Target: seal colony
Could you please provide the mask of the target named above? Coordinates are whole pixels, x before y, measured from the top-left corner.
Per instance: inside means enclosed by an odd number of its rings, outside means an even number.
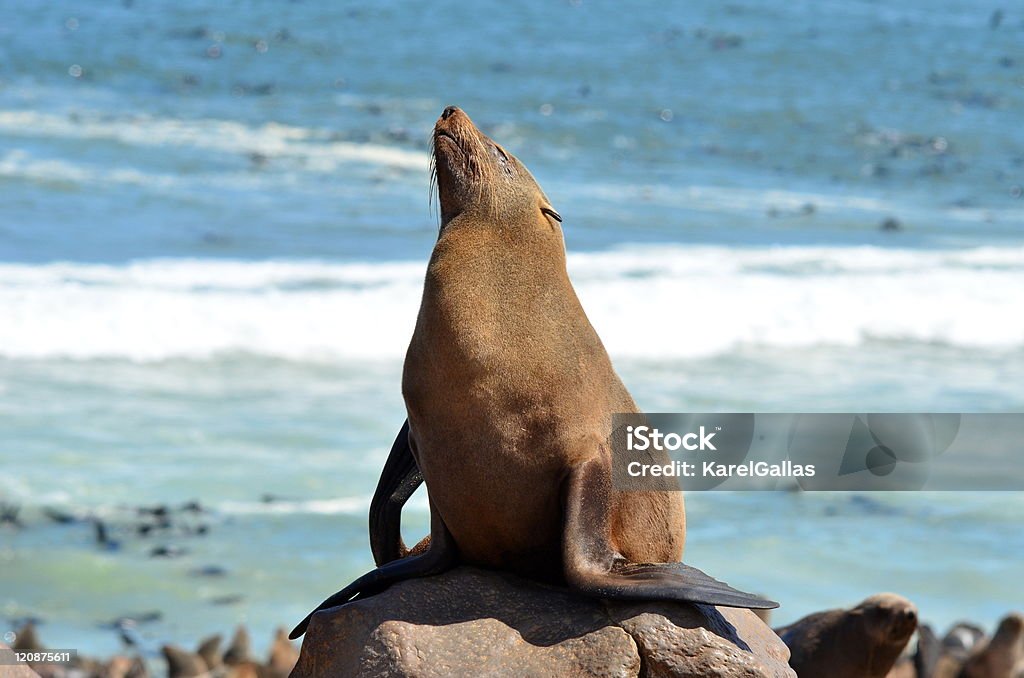
[[[315,612],[375,593],[400,580],[437,574],[462,563],[508,571],[598,598],[683,601],[744,608],[774,608],[778,604],[735,589],[682,562],[686,516],[681,492],[617,491],[611,484],[611,414],[639,412],[616,373],[568,278],[560,216],[523,163],[478,130],[465,112],[448,106],[433,130],[433,165],[440,207],[440,232],[428,266],[420,310],[404,365],[403,390],[408,415],[386,462],[370,509],[370,541],[377,567],[325,600],[291,632],[291,639],[302,635]],[[430,536],[410,551],[401,541],[399,520],[405,502],[424,480],[429,490]]]

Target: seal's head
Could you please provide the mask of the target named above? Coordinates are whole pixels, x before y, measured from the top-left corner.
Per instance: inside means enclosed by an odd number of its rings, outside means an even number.
[[[1017,613],[1011,613],[1001,621],[995,633],[991,642],[992,645],[1001,644],[1008,646],[1018,645],[1024,636],[1024,615]]]
[[[540,187],[526,168],[518,159],[480,131],[461,109],[450,105],[443,111],[434,128],[432,161],[438,190],[442,228],[459,216],[466,215],[492,222],[536,224],[540,228],[556,228],[561,219]]]
[[[896,594],[882,593],[870,597],[860,603],[853,611],[863,617],[867,635],[881,645],[897,645],[901,647],[906,643],[917,628],[917,609],[910,601]]]

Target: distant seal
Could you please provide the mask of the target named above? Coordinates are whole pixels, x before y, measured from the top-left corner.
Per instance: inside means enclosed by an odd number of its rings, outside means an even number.
[[[801,678],[817,678],[823,676],[834,678],[884,678],[893,666],[916,629],[918,620],[916,607],[907,599],[891,593],[883,593],[869,597],[851,609],[836,609],[815,613],[776,631],[791,651],[790,665]]]
[[[278,627],[275,631],[275,636],[268,654],[267,667],[271,676],[284,678],[290,675],[298,660],[299,652],[287,637],[286,630]]]
[[[209,669],[202,657],[196,653],[192,653],[180,647],[173,645],[165,645],[160,649],[167,663],[167,672],[168,678],[189,678],[208,675]]]
[[[1024,615],[1016,613],[1009,615],[1002,620],[991,639],[977,647],[967,660],[960,673],[960,678],[1017,678],[1024,673]]]
[[[229,666],[239,665],[251,660],[251,641],[249,633],[247,629],[244,625],[239,625],[236,629],[232,639],[231,643],[225,651],[222,659],[223,663]]]
[[[222,656],[220,652],[220,646],[222,642],[222,637],[219,633],[202,639],[197,648],[196,653],[204,662],[209,670],[220,670],[223,665]]]
[[[379,567],[324,601],[317,610],[336,606],[358,594],[369,595],[398,580],[438,573],[462,563],[511,571],[530,578],[561,584],[587,595],[609,598],[688,601],[749,608],[777,607],[776,603],[738,591],[681,562],[685,536],[684,504],[680,492],[618,492],[611,485],[611,414],[638,412],[576,296],[568,276],[560,217],[523,163],[481,132],[459,108],[447,107],[434,127],[433,154],[441,216],[440,233],[428,266],[420,310],[404,366],[402,389],[409,417],[393,447],[371,509],[371,544]],[[402,505],[421,480],[427,484],[431,519],[430,539],[417,554],[407,555],[397,529]],[[301,636],[310,620],[308,616],[290,635]]]
[[[942,651],[965,659],[979,643],[985,640],[987,636],[983,628],[969,622],[959,622],[949,629],[941,644]]]

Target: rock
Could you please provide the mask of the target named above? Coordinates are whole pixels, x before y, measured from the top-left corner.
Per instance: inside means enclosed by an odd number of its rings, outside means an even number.
[[[639,675],[655,678],[682,676],[789,676],[793,674],[787,669],[788,653],[785,647],[766,624],[750,611],[699,605],[668,605],[655,603],[609,605],[609,615],[632,637],[638,648],[644,669]]]
[[[777,631],[791,651],[790,664],[801,678],[817,678],[824,675],[833,678],[884,678],[892,668],[917,627],[917,609],[911,602],[897,595],[885,593],[872,596],[851,609],[837,609],[813,614]]]
[[[960,674],[962,678],[1016,678],[1024,667],[1024,615],[1016,613],[1009,615],[1002,620],[992,638],[975,649],[964,665]]]
[[[770,609],[754,609],[756,610],[751,610],[757,617],[767,625],[771,626],[772,610]]]
[[[2,675],[6,678],[40,678],[38,674],[27,665],[15,663],[11,648],[0,642],[0,658],[3,662],[0,666],[2,666]]]
[[[595,600],[505,574],[461,567],[442,575],[399,583],[380,594],[313,615],[293,676],[416,676],[422,678],[453,675],[622,677],[722,676],[750,678],[794,675],[787,665],[788,650],[772,631],[750,611],[673,603],[643,603]]]

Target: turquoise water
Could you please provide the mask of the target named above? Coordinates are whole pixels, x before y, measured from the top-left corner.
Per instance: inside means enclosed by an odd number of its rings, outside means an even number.
[[[1020,411],[1024,406],[1024,128],[1024,14],[991,2],[913,2],[896,7],[873,2],[636,4],[584,3],[387,3],[342,8],[326,3],[126,3],[106,6],[20,2],[0,20],[0,499],[21,506],[22,530],[0,526],[0,613],[6,621],[38,616],[44,642],[100,653],[118,649],[118,635],[101,623],[158,609],[163,617],[138,627],[145,646],[193,640],[244,620],[262,640],[370,566],[364,512],[402,414],[400,371],[437,222],[428,198],[428,131],[444,105],[456,103],[530,167],[563,216],[573,283],[628,387],[648,411]],[[704,494],[689,496],[688,560],[731,583],[781,600],[778,623],[888,589],[907,595],[940,627],[965,617],[991,627],[1005,611],[1023,607],[1024,497],[1018,494]],[[204,513],[177,512],[172,528],[139,535],[137,506],[180,505],[198,500]],[[100,549],[90,523],[56,524],[43,510],[103,518],[120,549]],[[426,530],[425,498],[414,498],[406,525],[410,539]],[[162,545],[184,548],[180,558],[150,557]],[[215,565],[222,576],[194,574]]]

